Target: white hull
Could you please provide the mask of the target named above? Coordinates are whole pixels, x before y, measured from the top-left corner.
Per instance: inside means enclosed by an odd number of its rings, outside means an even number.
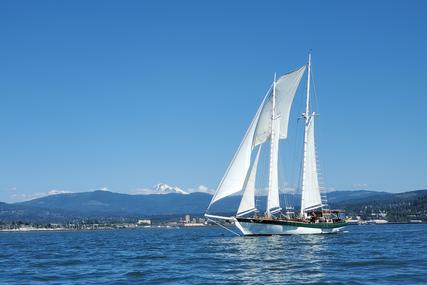
[[[301,227],[286,225],[256,223],[240,222],[235,219],[235,224],[237,228],[241,231],[243,235],[292,235],[315,234],[328,234],[337,233],[345,227],[329,228],[319,228],[305,227]]]

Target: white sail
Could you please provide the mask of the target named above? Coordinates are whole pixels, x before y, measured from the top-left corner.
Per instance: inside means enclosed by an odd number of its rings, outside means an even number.
[[[288,131],[288,124],[291,106],[293,101],[294,96],[306,67],[305,65],[297,70],[284,75],[278,79],[275,85],[275,113],[276,117],[280,117],[280,126],[279,139],[286,139]],[[258,145],[264,143],[270,138],[271,130],[272,99],[270,95],[267,101],[262,109],[256,129],[254,141],[254,145]]]
[[[255,186],[257,171],[258,163],[261,150],[261,146],[260,146],[257,153],[256,157],[251,170],[246,180],[244,193],[237,212],[237,216],[247,214],[256,210],[255,201]]]
[[[234,194],[242,190],[250,165],[251,152],[255,146],[263,143],[270,138],[272,118],[271,119],[272,109],[272,93],[269,89],[246,134],[226,172],[215,194],[211,201],[209,206],[221,199]],[[283,139],[287,137],[287,133],[290,110],[295,93],[305,69],[305,65],[299,69],[283,76],[276,82],[274,91],[276,100],[275,111],[279,127],[277,131],[277,139]]]
[[[227,197],[236,193],[242,190],[248,170],[250,166],[251,153],[253,148],[253,142],[255,130],[259,120],[259,115],[270,92],[269,90],[250,125],[237,151],[226,172],[219,185],[217,190],[212,199],[209,206],[221,199]]]
[[[270,148],[270,167],[269,184],[267,202],[267,213],[271,214],[280,209],[280,204],[278,184],[278,163],[279,141],[280,137],[279,134],[281,119],[276,117],[276,119],[272,121],[271,150]]]
[[[312,210],[318,208],[322,206],[318,176],[316,158],[315,142],[314,133],[314,122],[315,114],[313,113],[308,120],[306,128],[307,134],[306,150],[304,154],[305,156],[305,166],[303,170],[302,195],[301,212]]]

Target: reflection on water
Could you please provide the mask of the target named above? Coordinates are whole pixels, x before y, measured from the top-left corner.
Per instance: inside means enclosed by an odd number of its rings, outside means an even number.
[[[230,267],[235,268],[236,279],[247,282],[278,284],[289,283],[293,280],[297,279],[303,282],[313,282],[320,281],[324,274],[322,271],[322,262],[321,258],[328,247],[327,237],[319,235],[313,235],[311,236],[278,236],[256,237],[243,237],[221,240],[221,242],[227,250],[223,252],[218,252],[217,255],[225,259],[230,260]]]
[[[324,274],[322,271],[322,258],[325,251],[334,249],[329,249],[328,236],[322,235],[305,235],[303,236],[297,236],[300,240],[298,247],[300,245],[301,258],[306,269],[304,275],[299,278],[300,279],[304,278],[312,282],[320,281]]]

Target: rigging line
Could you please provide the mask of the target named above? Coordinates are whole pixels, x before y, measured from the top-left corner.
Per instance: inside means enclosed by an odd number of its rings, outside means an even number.
[[[318,170],[322,169],[320,170],[322,171],[318,171],[318,175],[321,176],[322,179],[319,178],[320,194],[325,198],[321,200],[325,200],[326,208],[328,208],[328,200],[327,198],[328,194],[328,190],[325,172],[323,166],[321,169],[319,155],[317,144],[315,145],[316,151],[316,165]]]
[[[320,113],[320,107],[316,86],[314,75],[314,74],[311,70],[311,75],[313,86],[314,99],[316,107],[317,113]],[[324,199],[327,206],[327,196],[328,192],[327,191],[328,189],[327,184],[328,184],[325,177],[326,176],[323,167],[321,175],[323,179],[320,186],[324,186],[320,188],[325,190],[321,190],[321,194],[324,194],[325,199]],[[320,168],[320,161],[319,157],[320,157],[318,150],[318,145],[316,142],[315,146],[316,152],[316,165],[319,170]],[[319,135],[317,133],[317,139]]]
[[[262,148],[262,144],[260,144],[256,152],[254,150],[254,153],[256,153],[255,158],[256,160],[258,157],[257,168],[255,173],[254,189],[254,198],[253,196],[254,202],[254,206],[257,212],[258,209],[257,206],[258,206],[257,195],[257,189],[258,189],[257,185],[260,169],[259,163],[261,158],[262,158],[262,153],[263,149]],[[259,155],[258,153],[259,151]]]
[[[304,157],[303,150],[304,146],[302,143],[299,148],[299,152],[301,156],[301,159],[299,165],[299,172],[298,179],[297,193],[300,193],[302,197],[302,189],[303,171]],[[299,204],[300,207],[303,205]],[[305,123],[304,124],[305,126]]]
[[[258,164],[258,170],[256,174],[255,185],[255,205],[256,209],[260,210],[263,204],[260,197],[263,192],[263,185],[262,183],[265,177],[265,169],[264,165],[265,163],[266,147],[265,147],[261,149],[260,156]],[[261,143],[259,147],[261,147]]]
[[[295,193],[300,193],[301,183],[303,156],[303,142],[302,144],[303,136],[303,128],[299,127],[301,126],[300,121],[297,122],[296,132],[296,136],[294,144],[294,153],[293,164],[294,168],[293,175],[293,186],[295,189]],[[293,205],[296,206],[298,205]]]
[[[269,169],[270,153],[270,149],[267,147],[265,147],[264,165],[263,170],[263,176],[262,193],[266,200],[260,199],[260,203],[261,201],[263,202],[261,205],[262,209],[265,210],[266,210],[266,203],[268,195],[268,189],[269,173]]]
[[[318,150],[318,143],[317,145],[318,140],[315,140],[314,144],[315,154],[315,162],[317,173],[317,178],[319,189],[320,200],[322,205],[321,210],[323,210],[325,205],[323,205],[323,200],[324,200],[322,196],[322,184],[321,186],[322,180],[321,182],[320,175],[321,175],[319,171],[320,169],[319,157]]]
[[[304,148],[303,139],[303,135],[302,135],[304,131],[305,123],[303,123],[301,128],[300,117],[296,122],[295,132],[294,149],[293,148],[294,154],[293,161],[295,170],[292,176],[294,180],[293,183],[294,187],[296,187],[295,192],[297,195],[298,193],[302,194],[302,183],[303,159],[303,146]],[[304,113],[305,109],[304,103],[302,98],[298,103],[297,107],[298,113]],[[300,203],[296,203],[295,208],[300,207]]]
[[[279,202],[281,196],[283,197],[283,201],[286,209],[287,206],[288,208],[285,192],[285,182],[286,178],[285,173],[289,172],[281,156],[280,155],[280,149],[284,150],[283,149],[283,142],[281,148],[279,148],[278,161],[278,176],[279,184],[278,182],[279,198]],[[278,144],[279,146],[280,144],[280,140]]]
[[[301,160],[301,155],[299,146],[302,138],[302,130],[300,126],[300,120],[297,120],[295,127],[294,134],[295,132],[295,136],[293,140],[293,156],[292,163],[293,165],[292,170],[293,168],[291,175],[293,179],[293,186],[297,186],[297,182],[295,179],[296,174],[297,176],[297,171],[299,164],[298,162]],[[299,178],[300,177],[296,178],[299,179]]]
[[[259,186],[259,182],[261,178],[262,174],[262,160],[263,150],[261,150],[260,155],[260,157],[258,163],[258,168],[255,179],[255,189],[254,194],[255,204],[255,208],[258,209],[259,201],[258,202],[259,197],[258,196],[260,187]]]
[[[209,218],[206,220],[210,221],[226,230],[238,236],[242,236],[240,234],[228,228],[213,220]]]
[[[314,97],[314,103],[315,103],[313,107],[317,107],[314,109],[318,111],[317,113],[320,113],[320,107],[318,98],[317,93],[317,91],[315,81],[314,74],[312,70],[312,66],[311,69],[311,73],[310,71],[312,81]]]

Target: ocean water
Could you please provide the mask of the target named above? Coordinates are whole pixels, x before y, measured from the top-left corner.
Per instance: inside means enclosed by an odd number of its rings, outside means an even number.
[[[427,224],[396,224],[394,225],[378,225],[348,226],[345,233],[332,235],[250,237],[237,237],[217,227],[167,229],[149,229],[69,232],[46,232],[0,233],[0,284],[265,284],[427,284]]]

